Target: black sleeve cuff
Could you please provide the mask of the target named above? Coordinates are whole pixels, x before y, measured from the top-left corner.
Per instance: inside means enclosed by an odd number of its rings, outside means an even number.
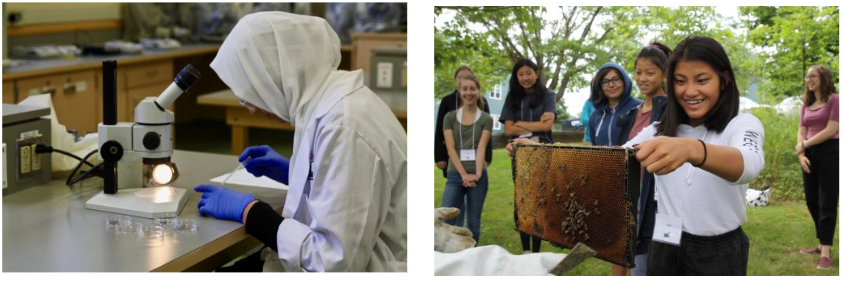
[[[277,237],[278,229],[283,219],[280,214],[275,212],[270,205],[260,201],[254,204],[247,215],[247,220],[245,225],[247,234],[257,238],[261,242],[275,251],[277,251]]]

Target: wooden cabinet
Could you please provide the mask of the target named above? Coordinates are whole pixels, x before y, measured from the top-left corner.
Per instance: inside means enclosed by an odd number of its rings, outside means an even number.
[[[128,95],[129,99],[129,105],[127,113],[130,115],[130,120],[134,121],[134,112],[135,108],[141,101],[147,97],[156,97],[162,93],[166,88],[170,84],[159,83],[155,84],[151,84],[146,86],[137,87],[127,90]],[[169,110],[173,110],[172,104]]]
[[[18,101],[22,101],[31,95],[46,94],[50,95],[59,123],[64,124],[68,130],[77,130],[80,135],[91,132],[96,132],[97,123],[96,114],[98,98],[96,94],[100,92],[94,70],[83,71],[21,79],[17,81]]]
[[[351,70],[362,69],[365,73],[369,73],[371,53],[372,49],[384,47],[403,48],[407,48],[407,33],[351,33],[352,43],[352,47]]]
[[[147,64],[137,65],[131,65],[125,69],[126,83],[123,87],[132,88],[140,86],[144,86],[155,83],[159,83],[172,82],[174,77],[173,72],[173,65],[172,60],[165,60]],[[157,93],[151,96],[156,96],[161,93]],[[122,87],[119,84],[118,87]]]
[[[158,96],[172,82],[173,76],[173,65],[172,60],[161,60],[150,63],[122,65],[118,63],[117,71],[117,109],[118,121],[123,122],[134,122],[134,109],[143,98],[151,96]],[[102,92],[98,93],[97,116],[97,123],[102,122]]]
[[[4,81],[3,83],[2,94],[2,103],[11,104],[12,104],[16,103],[15,92],[14,82],[12,81]]]

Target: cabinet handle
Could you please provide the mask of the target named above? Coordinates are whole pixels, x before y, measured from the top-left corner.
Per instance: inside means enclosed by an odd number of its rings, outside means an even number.
[[[53,86],[46,86],[41,89],[41,93],[47,93],[51,95],[54,95],[56,92],[56,88]]]
[[[66,83],[63,88],[65,94],[73,94],[77,92],[77,88],[75,83]]]

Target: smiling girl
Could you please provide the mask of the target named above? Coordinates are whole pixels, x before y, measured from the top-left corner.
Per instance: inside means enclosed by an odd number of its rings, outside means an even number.
[[[838,119],[839,99],[830,70],[822,66],[811,66],[806,74],[803,98],[804,105],[801,109],[796,149],[803,171],[804,189],[807,206],[814,222],[816,237],[819,241],[819,246],[801,250],[802,254],[820,254],[817,269],[827,269],[831,267],[830,250],[834,237],[837,214],[839,191],[839,165],[838,156],[839,124]]]
[[[749,182],[756,177],[764,166],[763,142],[764,130],[760,120],[749,114],[739,113],[739,93],[731,63],[722,46],[715,39],[699,36],[690,36],[677,45],[668,62],[666,111],[660,121],[647,127],[623,146],[639,149],[636,155],[643,168],[656,174],[655,196],[658,204],[653,240],[649,247],[647,275],[746,275],[749,246],[749,240],[740,227],[747,219],[745,212],[745,193]]]
[[[535,142],[546,143],[555,143],[551,131],[553,123],[556,118],[556,104],[554,92],[546,88],[542,81],[539,67],[532,61],[528,59],[521,59],[514,64],[511,74],[509,85],[509,91],[499,121],[504,124],[504,133],[511,142],[520,138],[529,139]],[[535,237],[531,237],[524,233],[520,233],[521,242],[524,253],[539,252],[541,240]],[[515,165],[511,163],[513,177],[515,177]]]
[[[630,114],[626,114],[622,120],[622,137],[629,137],[623,141],[633,138],[647,126],[657,121],[662,117],[667,101],[665,88],[667,64],[670,48],[658,42],[654,42],[643,48],[637,56],[634,66],[634,75],[636,84],[640,92],[644,97],[643,103],[632,110]],[[647,257],[647,250],[653,234],[656,206],[656,202],[654,198],[654,174],[643,170],[641,181],[637,212],[637,239],[635,261],[636,267],[632,269],[632,275],[641,276],[646,275]],[[621,267],[614,264],[613,269],[614,274],[621,275],[627,272]]]
[[[622,134],[622,125],[619,121],[622,117],[631,113],[631,111],[641,104],[640,100],[631,97],[632,86],[632,82],[622,67],[614,63],[606,63],[599,70],[591,83],[591,88],[590,99],[595,107],[595,111],[591,113],[588,126],[591,140],[593,145],[606,146],[617,146],[624,143],[629,137]]]
[[[460,108],[447,114],[444,119],[443,131],[449,159],[447,171],[447,181],[442,201],[442,207],[459,207],[466,197],[466,209],[468,229],[472,231],[475,242],[479,242],[481,227],[481,214],[488,188],[488,179],[485,167],[485,155],[492,129],[492,119],[490,115],[482,111],[484,103],[480,96],[480,84],[478,78],[471,74],[467,74],[458,78],[458,87],[462,104]],[[454,226],[456,218],[445,222]]]

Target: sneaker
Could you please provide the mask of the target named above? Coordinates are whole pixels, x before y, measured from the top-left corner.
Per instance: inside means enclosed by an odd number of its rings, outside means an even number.
[[[800,253],[805,254],[820,254],[821,252],[820,248],[818,247],[814,247],[806,249],[802,249],[801,248]]]
[[[826,257],[821,257],[818,263],[817,268],[818,269],[829,269],[831,266],[831,262],[830,258]]]

